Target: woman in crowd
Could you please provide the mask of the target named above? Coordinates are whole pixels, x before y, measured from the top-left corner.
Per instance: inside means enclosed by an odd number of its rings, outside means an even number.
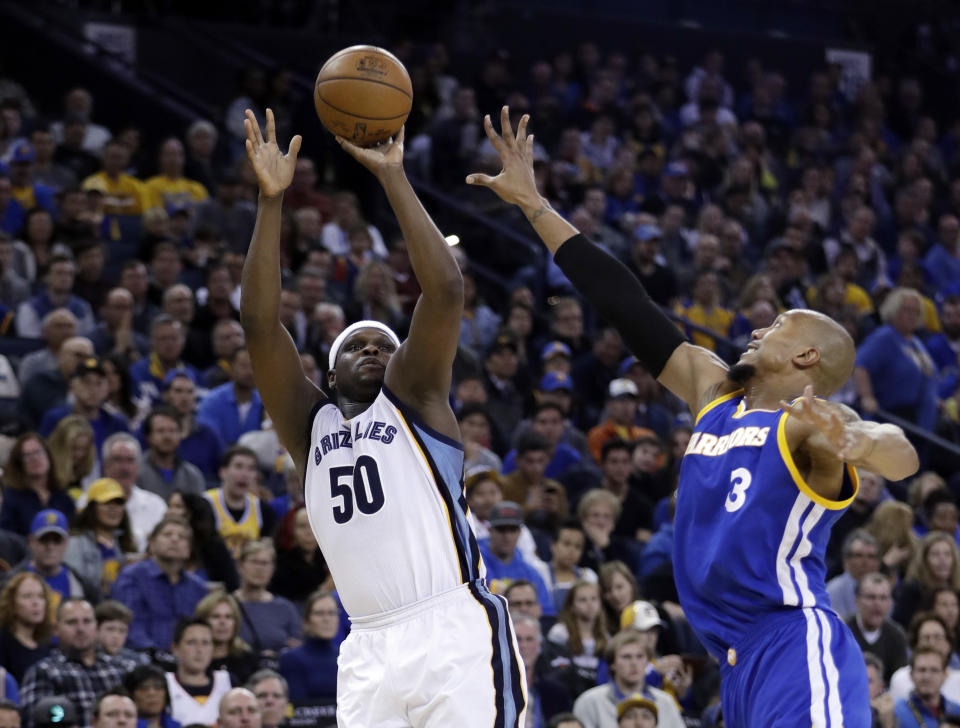
[[[320,588],[332,588],[329,571],[311,528],[306,508],[301,506],[294,514],[292,528],[293,544],[287,549],[278,549],[276,570],[269,586],[272,592],[291,601],[295,604],[302,604],[309,595]]]
[[[69,518],[76,511],[74,502],[62,487],[54,472],[52,453],[43,439],[35,433],[29,432],[17,438],[13,445],[3,473],[4,491],[3,503],[0,509],[0,527],[26,536],[35,515],[43,509],[57,509]]]
[[[940,532],[932,532],[923,539],[919,550],[907,572],[906,579],[896,592],[893,619],[902,625],[909,625],[915,613],[923,602],[930,600],[934,591],[939,588],[949,588],[955,592],[960,591],[960,556],[953,536]]]
[[[501,471],[503,466],[502,461],[491,449],[493,428],[489,413],[483,404],[476,402],[468,402],[463,404],[457,414],[460,432],[464,450],[464,471],[469,472],[477,468],[486,468],[497,472]]]
[[[99,469],[93,431],[89,421],[79,415],[68,415],[59,421],[47,440],[54,459],[53,468],[57,479],[74,499],[82,493],[85,485],[89,485],[99,474]]]
[[[636,579],[631,569],[624,563],[617,560],[603,564],[598,573],[602,599],[604,607],[606,623],[613,629],[619,629],[622,611],[626,606],[639,599],[639,587]]]
[[[311,594],[304,603],[303,620],[304,643],[300,646],[286,651],[280,656],[279,671],[289,683],[289,700],[294,703],[319,699],[332,699],[336,698],[337,658],[340,644],[337,640],[339,629],[339,607],[331,591],[320,590]]]
[[[74,517],[69,542],[64,557],[64,562],[73,568],[81,579],[89,584],[98,585],[102,594],[109,595],[113,584],[128,555],[136,553],[136,546],[125,505],[127,498],[120,484],[111,478],[100,478],[92,483],[87,493],[88,504]]]
[[[590,568],[598,573],[602,565],[611,561],[621,561],[632,566],[636,564],[636,555],[625,538],[614,534],[614,529],[621,510],[619,499],[609,491],[595,488],[584,494],[577,507],[577,516],[583,526],[586,539],[584,552],[579,566]]]
[[[877,506],[865,528],[877,541],[878,549],[884,564],[897,583],[902,579],[918,548],[918,540],[913,530],[914,514],[913,510],[905,504],[894,500],[886,500]]]
[[[124,679],[123,686],[133,700],[137,708],[138,728],[180,728],[181,724],[173,719],[170,713],[170,699],[165,675],[162,669],[152,664],[136,666]]]
[[[240,587],[234,594],[239,605],[242,619],[240,636],[258,652],[268,657],[276,657],[285,647],[297,647],[301,641],[301,619],[295,607],[289,600],[271,593],[268,588],[276,568],[276,552],[270,539],[248,541],[244,546],[239,561]]]
[[[118,353],[112,353],[102,358],[102,364],[106,375],[108,386],[108,397],[104,406],[109,412],[125,417],[129,422],[132,428],[139,425],[139,411],[133,400],[131,380],[128,371],[129,365],[125,356]]]
[[[243,685],[258,668],[258,658],[249,645],[239,637],[241,618],[240,609],[234,597],[224,591],[216,591],[204,598],[196,607],[194,615],[210,624],[213,643],[213,659],[211,663],[211,670],[227,670],[230,674],[232,685]]]
[[[960,599],[957,592],[949,587],[939,587],[934,590],[926,607],[930,611],[942,619],[947,627],[952,644],[956,647],[960,636]],[[954,651],[951,655],[948,666],[952,669],[960,669],[960,656]]]
[[[603,606],[601,602],[599,586],[595,583],[580,581],[573,586],[567,594],[557,622],[550,630],[547,636],[548,640],[569,650],[578,674],[583,681],[595,685],[597,681],[597,673],[601,657],[605,652],[608,636]]]
[[[55,226],[51,212],[41,207],[35,207],[27,212],[23,226],[20,232],[20,237],[14,244],[14,266],[17,273],[31,282],[43,278],[54,254],[70,254],[69,248],[54,241]]]
[[[192,553],[186,569],[206,580],[223,586],[226,590],[231,591],[239,586],[239,578],[236,567],[228,549],[216,529],[214,518],[209,502],[200,495],[176,491],[169,497],[167,514],[180,516],[189,522],[194,535]]]
[[[31,665],[47,656],[51,648],[51,638],[54,628],[55,611],[52,592],[44,580],[32,572],[21,572],[12,577],[0,593],[0,663],[20,684],[26,671]]]

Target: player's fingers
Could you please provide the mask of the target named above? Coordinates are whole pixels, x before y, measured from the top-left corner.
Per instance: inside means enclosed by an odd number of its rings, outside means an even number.
[[[515,138],[509,116],[509,107],[505,104],[501,110],[501,134],[505,142],[509,145],[515,142]]]
[[[252,164],[255,156],[253,142],[249,138],[245,140],[245,147],[247,155]]]
[[[302,137],[298,134],[293,137],[290,142],[287,155],[290,158],[295,161],[300,150],[302,142]]]
[[[484,129],[487,136],[496,150],[500,153],[504,150],[503,141],[493,128],[492,121],[489,114],[484,116]]]
[[[255,144],[262,144],[263,140],[259,126],[259,125],[252,111],[248,109],[246,111],[246,116],[252,129],[253,135],[253,140]]]
[[[276,142],[275,121],[272,109],[268,108],[266,110],[266,140],[268,143],[272,142]]]
[[[334,138],[340,146],[348,153],[356,159],[361,151],[361,149],[346,139],[338,135]]]
[[[394,144],[399,145],[403,145],[405,136],[405,125],[401,127],[399,132],[396,136],[394,140]]]
[[[534,135],[530,134],[526,139],[525,143],[526,149],[525,149],[528,160],[532,162],[533,161],[534,139]]]
[[[466,177],[466,184],[485,186],[490,186],[494,178],[485,174],[471,174]]]
[[[528,114],[524,114],[521,118],[517,130],[516,139],[518,144],[524,144],[526,140],[526,131],[528,124],[530,118]]]

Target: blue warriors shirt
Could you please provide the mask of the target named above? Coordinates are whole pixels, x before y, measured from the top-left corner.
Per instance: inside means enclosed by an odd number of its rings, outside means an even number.
[[[674,571],[678,593],[687,618],[710,653],[723,662],[727,657],[727,650],[748,635],[756,623],[773,612],[802,607],[831,608],[825,584],[825,553],[831,527],[854,498],[858,485],[856,470],[847,465],[839,501],[828,500],[815,493],[804,481],[787,446],[785,427],[789,414],[783,411],[748,410],[741,390],[715,400],[700,411],[680,469],[675,520]]]

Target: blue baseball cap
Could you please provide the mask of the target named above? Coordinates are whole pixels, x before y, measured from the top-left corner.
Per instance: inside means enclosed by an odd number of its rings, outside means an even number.
[[[190,371],[181,367],[170,370],[164,377],[161,387],[161,391],[166,391],[175,379],[180,378],[186,378],[193,382],[196,384],[195,378]]]
[[[564,372],[552,371],[545,374],[540,381],[539,389],[544,392],[551,392],[561,390],[572,391],[573,385],[571,377]]]
[[[618,377],[624,377],[631,368],[636,365],[640,365],[639,361],[636,357],[631,355],[622,360],[618,368]]]
[[[35,154],[32,145],[26,142],[22,142],[15,148],[10,159],[10,163],[32,163],[35,159]]]
[[[39,538],[49,533],[57,533],[66,538],[68,535],[68,525],[66,517],[60,510],[51,509],[39,511],[33,519],[30,529],[30,535]]]
[[[681,161],[675,161],[668,163],[664,171],[664,177],[680,177],[689,175],[689,170],[685,162]]]
[[[644,241],[648,241],[654,239],[663,239],[663,232],[657,225],[649,224],[640,224],[635,230],[634,234],[637,239]]]
[[[559,355],[571,358],[572,354],[570,347],[561,341],[552,341],[544,346],[541,353],[541,361],[545,361],[550,358]]]

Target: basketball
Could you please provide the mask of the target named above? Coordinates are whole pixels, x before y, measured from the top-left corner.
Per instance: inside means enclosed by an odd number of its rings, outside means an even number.
[[[316,110],[321,121],[328,130],[360,146],[373,146],[386,140],[397,133],[406,121],[412,107],[412,85],[408,72],[398,58],[382,48],[366,45],[357,45],[342,50],[330,57],[320,70],[316,80],[314,98]]]

